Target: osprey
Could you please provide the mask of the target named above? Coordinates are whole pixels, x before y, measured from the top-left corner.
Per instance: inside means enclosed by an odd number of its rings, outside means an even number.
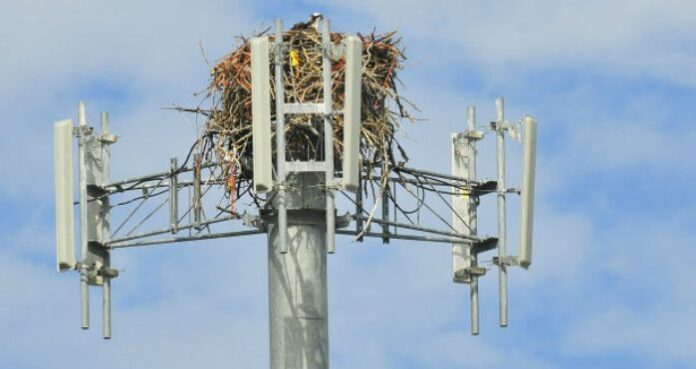
[[[313,28],[316,30],[318,30],[320,20],[323,19],[323,15],[320,13],[316,12],[311,14],[308,21],[307,22],[303,22],[297,23],[291,28],[296,29],[302,29]]]

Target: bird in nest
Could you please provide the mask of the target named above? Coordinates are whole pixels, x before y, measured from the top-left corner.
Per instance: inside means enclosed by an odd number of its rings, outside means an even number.
[[[311,14],[308,21],[306,22],[300,22],[293,25],[292,29],[300,30],[313,28],[314,30],[318,30],[319,26],[319,22],[323,19],[323,15],[317,12]]]

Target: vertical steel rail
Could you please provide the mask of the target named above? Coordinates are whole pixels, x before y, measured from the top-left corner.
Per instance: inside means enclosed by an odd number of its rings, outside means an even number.
[[[362,173],[362,167],[359,171],[358,184],[358,188],[356,194],[356,208],[355,213],[362,216],[363,210],[363,203],[362,186],[363,182]],[[362,217],[358,217],[356,220],[356,234],[361,234],[363,230],[363,222]],[[357,242],[363,242],[363,237],[361,236],[357,238]]]
[[[468,179],[472,181],[476,180],[476,139],[474,135],[476,134],[476,112],[474,106],[467,107],[467,124],[468,136],[467,143],[469,152],[468,159]],[[471,326],[471,335],[479,335],[479,305],[478,282],[478,276],[472,274],[470,277],[470,292]],[[477,202],[476,197],[470,195],[468,208],[469,212],[468,221],[469,230],[471,236],[477,236]],[[466,251],[471,261],[470,264],[473,268],[477,266],[477,259],[478,255],[473,251],[473,244],[469,244]]]
[[[397,192],[398,188],[399,187],[395,186],[391,189],[393,189],[392,195],[393,201],[393,212],[394,216],[393,220],[396,224],[397,223],[399,222],[398,215],[398,209],[396,204],[398,203],[397,196]],[[398,234],[398,227],[394,227],[394,232],[393,232],[395,235]]]
[[[102,111],[101,116],[101,142],[102,176],[100,185],[103,186],[109,183],[110,169],[110,160],[109,121],[108,113]],[[112,334],[111,329],[111,277],[104,275],[102,288],[103,292],[102,310],[103,318],[103,339],[110,339]],[[104,244],[110,240],[110,227],[109,200],[108,196],[101,198],[101,214],[102,218],[101,225],[102,226],[100,240]],[[110,253],[106,250],[104,260],[104,268],[110,268]]]
[[[78,161],[79,171],[80,235],[80,262],[81,308],[81,329],[89,329],[89,291],[86,260],[88,253],[88,224],[87,209],[88,205],[87,198],[87,188],[86,184],[87,176],[86,159],[87,151],[87,124],[85,103],[81,100],[78,104],[78,129],[79,157]]]
[[[335,202],[333,189],[334,185],[334,162],[333,127],[332,122],[333,118],[332,99],[331,60],[332,46],[330,31],[330,21],[326,18],[322,18],[322,41],[323,47],[322,70],[324,86],[323,91],[324,129],[325,169],[326,173],[325,179],[326,195],[326,231],[327,253],[335,253]]]
[[[277,181],[276,208],[278,213],[279,249],[282,254],[287,253],[288,249],[287,224],[286,172],[285,163],[286,165],[285,118],[284,106],[285,100],[284,94],[283,71],[284,60],[283,23],[281,18],[275,19],[275,76],[276,142]]]
[[[104,277],[103,286],[103,336],[104,339],[111,339],[112,332],[111,327],[111,277]]]
[[[177,158],[175,157],[170,159],[170,172],[169,195],[169,213],[171,233],[175,235],[178,231],[178,167]]]
[[[498,218],[498,256],[499,278],[499,326],[506,327],[508,323],[507,278],[506,251],[506,199],[505,176],[505,143],[504,136],[505,132],[504,115],[504,101],[502,97],[498,97],[495,102],[496,110],[496,120],[495,124],[496,132],[497,162],[497,196]]]
[[[381,199],[382,203],[382,219],[390,222],[389,201],[390,187],[388,181],[387,181],[382,191]],[[388,244],[390,240],[389,236],[390,234],[390,230],[389,225],[385,224],[381,224],[382,232],[382,240],[383,244]],[[387,172],[386,168],[388,164],[385,160],[382,169],[382,175],[385,175]]]
[[[88,277],[85,270],[85,272],[81,272],[80,282],[81,290],[81,328],[85,330],[89,328],[89,292]]]
[[[202,210],[201,187],[201,169],[202,157],[200,153],[196,153],[193,157],[193,183],[194,181],[193,190],[193,203],[194,223],[196,231],[201,229],[201,215]]]

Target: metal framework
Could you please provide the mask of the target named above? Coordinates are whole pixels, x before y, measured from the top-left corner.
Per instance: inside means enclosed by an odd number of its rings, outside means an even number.
[[[480,254],[497,249],[491,263],[498,268],[500,326],[507,327],[507,268],[516,264],[528,269],[531,259],[536,131],[536,121],[527,115],[517,124],[505,120],[502,97],[496,100],[496,117],[489,125],[497,140],[497,179],[483,180],[476,178],[476,143],[485,136],[477,126],[475,108],[467,108],[466,131],[452,134],[452,172],[448,174],[382,163],[358,160],[359,141],[345,142],[343,173],[333,168],[333,115],[340,114],[359,127],[360,43],[350,36],[340,50],[330,43],[328,20],[322,18],[324,101],[310,104],[286,104],[281,70],[285,51],[282,20],[275,23],[275,41],[271,48],[268,38],[252,39],[252,80],[254,92],[254,166],[267,165],[268,172],[255,171],[256,195],[242,194],[234,205],[224,186],[228,179],[221,164],[205,158],[195,145],[182,163],[172,157],[168,170],[116,181],[109,180],[110,147],[117,139],[109,130],[109,115],[101,113],[101,132],[88,125],[84,102],[79,102],[77,127],[70,121],[56,122],[56,197],[58,269],[79,271],[81,284],[82,328],[89,328],[89,285],[103,288],[103,337],[111,338],[111,280],[119,275],[111,265],[111,253],[118,249],[268,233],[271,352],[271,368],[328,368],[328,325],[326,289],[326,254],[335,253],[335,235],[348,236],[361,242],[366,238],[417,241],[452,245],[453,282],[470,284],[471,334],[479,334],[478,281],[488,270],[480,265]],[[324,118],[325,161],[286,161],[284,129],[285,114],[320,114]],[[343,111],[332,111],[330,59],[343,52],[359,62],[346,77],[346,93],[357,95],[357,101],[347,97]],[[517,135],[521,126],[524,133],[523,181],[520,189],[506,187],[505,134]],[[509,256],[506,243],[506,201],[509,193],[522,195],[520,256]],[[478,235],[477,208],[482,196],[496,194],[498,214],[498,235]],[[79,201],[74,202],[72,193],[71,134],[78,138],[79,148]],[[276,97],[275,122],[271,122],[267,60],[274,60]],[[80,259],[75,261],[72,230],[72,204],[79,205]],[[271,164],[270,131],[276,125],[276,165]],[[359,129],[343,137],[357,137]],[[342,214],[335,209],[349,209]]]

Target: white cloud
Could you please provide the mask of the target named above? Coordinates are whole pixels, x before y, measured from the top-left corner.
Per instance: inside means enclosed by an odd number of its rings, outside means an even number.
[[[0,175],[14,180],[0,185],[0,191],[19,196],[34,195],[47,189],[43,181],[37,181],[36,174],[27,167],[48,174],[52,165],[52,123],[56,120],[75,116],[77,100],[93,93],[91,85],[103,88],[100,84],[117,88],[122,96],[115,106],[95,106],[94,101],[87,101],[90,120],[97,121],[99,110],[126,109],[128,113],[112,112],[112,127],[115,132],[122,134],[121,127],[141,127],[129,139],[159,138],[154,144],[165,149],[173,142],[192,141],[192,136],[184,137],[179,134],[185,126],[176,114],[158,110],[173,103],[194,104],[193,92],[202,89],[207,81],[208,68],[198,47],[201,41],[212,62],[232,46],[236,35],[245,33],[256,25],[249,18],[250,9],[245,4],[212,2],[177,4],[165,1],[144,3],[135,1],[115,2],[71,1],[59,2],[28,1],[12,3],[0,15],[0,31],[4,34],[7,52],[0,63],[3,69],[11,72],[0,75],[0,108],[3,112],[0,124],[10,132],[0,136],[0,155],[7,158],[21,156],[23,160],[8,160],[0,165]],[[115,160],[114,166],[117,171],[119,164]]]
[[[629,4],[623,1],[589,1],[563,2],[542,0],[529,2],[480,1],[452,1],[408,2],[389,0],[376,1],[348,0],[333,5],[336,9],[368,15],[369,20],[386,28],[399,27],[410,40],[416,41],[423,52],[430,49],[429,63],[436,65],[456,65],[463,62],[471,63],[481,68],[488,79],[501,83],[512,75],[505,73],[507,68],[538,70],[548,68],[586,68],[602,73],[658,78],[693,86],[696,82],[696,75],[690,66],[695,54],[692,44],[695,27],[692,20],[696,15],[696,5],[690,1],[634,1]]]

